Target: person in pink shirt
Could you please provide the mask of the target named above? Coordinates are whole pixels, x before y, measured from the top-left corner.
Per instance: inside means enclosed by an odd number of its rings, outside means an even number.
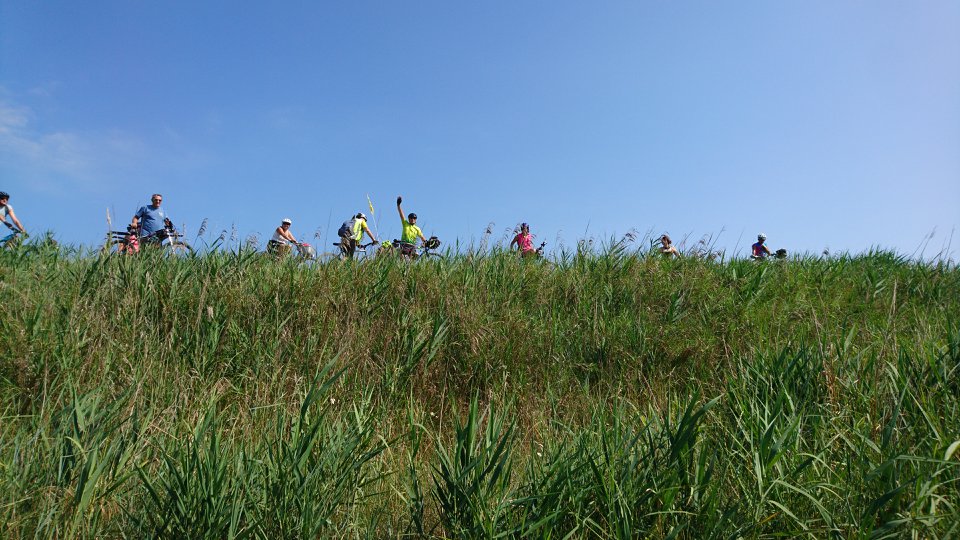
[[[529,229],[529,225],[526,223],[522,223],[521,226],[520,231],[511,242],[510,249],[512,249],[516,244],[519,252],[522,256],[533,256],[537,254],[533,246],[533,237]]]

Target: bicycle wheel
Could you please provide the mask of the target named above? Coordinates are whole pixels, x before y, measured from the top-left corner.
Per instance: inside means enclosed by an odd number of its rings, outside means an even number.
[[[321,264],[329,263],[335,261],[339,261],[341,258],[341,253],[337,252],[325,252],[318,254],[314,260]]]
[[[167,246],[167,248],[170,254],[181,257],[185,257],[192,256],[194,252],[193,248],[189,244],[182,242],[178,242],[176,243],[172,243]]]

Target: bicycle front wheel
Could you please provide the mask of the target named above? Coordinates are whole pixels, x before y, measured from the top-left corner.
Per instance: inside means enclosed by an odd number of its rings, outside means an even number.
[[[180,242],[168,244],[168,250],[172,255],[185,257],[190,256],[194,254],[194,250],[189,244]]]

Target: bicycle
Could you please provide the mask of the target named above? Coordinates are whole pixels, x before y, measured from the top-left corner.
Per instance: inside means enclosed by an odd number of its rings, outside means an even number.
[[[288,255],[301,260],[313,260],[317,258],[317,254],[316,250],[311,244],[304,242],[296,242],[292,241],[287,244],[281,243],[274,240],[270,240],[267,245],[266,253],[273,256],[278,260],[283,258]],[[296,254],[290,249],[290,244],[297,248]]]
[[[304,261],[313,260],[317,259],[317,254],[316,250],[311,244],[304,242],[289,242],[297,248],[296,253],[293,252],[288,244],[282,244],[272,240],[268,242],[266,253],[274,257],[279,260],[288,255],[296,259]]]
[[[176,231],[172,225],[167,225],[162,229],[149,235],[139,237],[139,243],[141,248],[146,246],[154,248],[161,248],[166,250],[175,255],[192,255],[194,252],[192,246],[182,240],[184,235]]]
[[[786,249],[781,248],[776,250],[773,254],[769,255],[763,255],[759,256],[753,255],[750,256],[751,259],[757,261],[761,261],[772,258],[779,259],[786,259],[788,254]]]
[[[0,244],[5,248],[9,248],[14,246],[18,240],[19,235],[23,234],[23,231],[14,225],[10,224],[5,221],[3,222],[12,232],[6,236],[0,239]]]
[[[546,242],[542,242],[538,248],[531,252],[522,252],[520,257],[528,257],[536,259],[540,259],[543,258]]]
[[[360,258],[359,255],[369,254],[366,248],[376,245],[376,242],[371,242],[364,244],[358,244],[354,250],[353,257],[351,257],[349,250],[348,241],[349,239],[345,238],[338,242],[332,244],[339,248],[339,260],[345,260],[350,258]]]
[[[136,233],[136,229],[131,226],[125,231],[108,231],[106,242],[102,248],[102,251],[112,254],[125,255],[132,255],[138,253],[140,249],[139,239]]]
[[[304,260],[314,260],[317,258],[317,254],[316,250],[313,246],[308,243],[304,242],[296,242],[297,252],[297,258]]]
[[[418,248],[415,244],[408,243],[395,239],[391,242],[383,242],[378,250],[378,256],[382,255],[396,255],[413,260],[424,257],[442,257],[442,255],[436,251],[442,243],[436,236],[432,236]]]

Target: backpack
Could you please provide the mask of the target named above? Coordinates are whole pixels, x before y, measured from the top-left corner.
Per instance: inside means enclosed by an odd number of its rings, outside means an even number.
[[[351,218],[343,223],[338,231],[338,236],[343,237],[353,237],[353,227],[355,222],[355,218]]]

